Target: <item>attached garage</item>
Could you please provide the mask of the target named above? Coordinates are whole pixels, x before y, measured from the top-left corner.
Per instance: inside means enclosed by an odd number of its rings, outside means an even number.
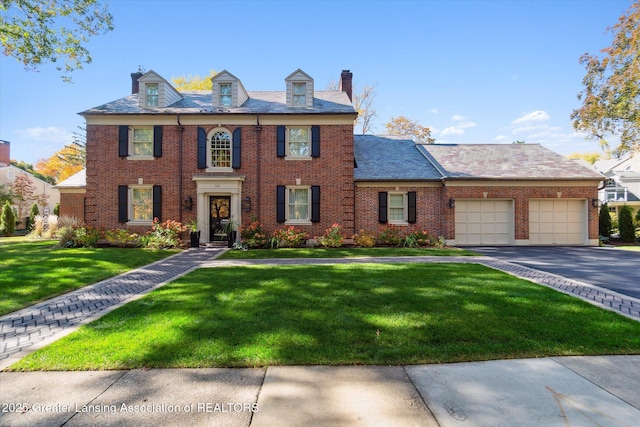
[[[496,200],[477,199],[473,200],[455,200],[455,245],[510,245],[514,243],[513,229],[513,200]]]
[[[587,204],[585,200],[558,200],[548,199],[540,200],[530,199],[529,204],[529,243],[533,245],[581,245],[588,244],[587,231]]]

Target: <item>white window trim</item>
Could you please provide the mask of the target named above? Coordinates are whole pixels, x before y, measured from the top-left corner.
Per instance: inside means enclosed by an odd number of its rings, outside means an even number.
[[[144,126],[133,126],[129,128],[128,151],[129,155],[127,156],[127,160],[154,160],[155,158],[153,155],[153,149],[154,127]],[[134,144],[134,129],[151,129],[152,139],[151,138],[152,150],[152,155],[135,155]]]
[[[232,172],[235,170],[231,167],[214,167],[211,165],[212,161],[211,154],[211,137],[217,132],[223,131],[229,135],[231,144],[229,150],[230,148],[230,155],[231,165],[233,165],[233,133],[229,129],[222,127],[218,127],[211,130],[207,135],[207,140],[206,144],[207,152],[207,165],[206,172]]]
[[[233,96],[234,88],[233,82],[229,81],[220,81],[222,82],[218,82],[218,98],[217,102],[219,107],[222,108],[232,108],[234,104],[233,100]],[[223,104],[221,100],[222,100],[221,86],[229,86],[230,88],[230,95],[231,103],[228,105]]]
[[[285,126],[285,154],[286,152],[285,160],[300,160],[307,161],[312,160],[311,153],[312,145],[311,144],[312,135],[311,126]],[[299,128],[307,130],[308,140],[307,142],[309,155],[303,156],[295,155],[291,154],[290,150],[289,133],[290,128]]]
[[[285,197],[285,225],[312,225],[311,218],[312,201],[311,200],[311,186],[286,186]],[[308,219],[289,219],[289,197],[290,191],[296,189],[307,189],[308,215]]]
[[[292,81],[291,84],[291,101],[292,107],[296,107],[299,108],[303,107],[307,107],[307,96],[308,82],[304,81]],[[298,85],[302,85],[304,88],[304,102],[301,106],[295,103],[296,96],[302,96],[300,95],[296,95],[295,90],[295,86]]]
[[[144,84],[144,94],[145,98],[144,103],[145,107],[150,108],[157,108],[161,107],[160,103],[160,99],[161,85],[158,83],[153,82],[149,82]],[[150,86],[156,86],[158,92],[156,96],[157,96],[157,105],[149,105],[148,87]]]
[[[153,217],[153,185],[128,185],[128,202],[127,200],[128,207],[128,217],[133,218],[134,215],[133,210],[133,189],[146,189],[151,190],[152,197],[151,200],[151,205],[152,217]],[[148,221],[147,219],[139,220],[132,219],[128,221],[126,225],[152,225],[153,221],[153,218],[149,219]]]
[[[400,226],[408,226],[409,224],[406,219],[408,216],[408,201],[407,192],[388,192],[387,197],[387,213],[388,223],[393,225]],[[392,209],[391,202],[391,195],[403,195],[403,220],[391,220],[391,210]]]

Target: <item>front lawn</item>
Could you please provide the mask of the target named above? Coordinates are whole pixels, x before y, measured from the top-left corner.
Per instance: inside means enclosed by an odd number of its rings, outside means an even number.
[[[34,240],[24,237],[0,238],[0,311],[0,315],[5,314],[95,282],[114,276],[137,267],[151,263],[177,252],[178,251],[119,248],[82,248],[62,249],[56,247],[58,241],[50,240]]]
[[[435,248],[431,247],[425,248],[384,247],[364,248],[344,247],[342,248],[290,248],[268,249],[253,249],[245,251],[239,250],[231,250],[218,257],[218,259],[259,259],[292,258],[335,258],[358,257],[387,257],[410,256],[480,256],[482,255],[465,250],[454,248]]]
[[[396,365],[453,362],[563,355],[640,354],[640,323],[555,291],[476,264],[412,264],[367,264],[224,267],[199,269],[145,296],[118,309],[13,365],[12,370],[71,370],[204,367],[248,367],[272,365],[370,365]]]

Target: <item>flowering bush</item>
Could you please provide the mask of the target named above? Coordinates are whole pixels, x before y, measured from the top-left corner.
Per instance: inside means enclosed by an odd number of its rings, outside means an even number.
[[[186,227],[181,223],[174,220],[170,220],[160,223],[158,218],[154,218],[152,227],[152,231],[148,232],[141,239],[142,246],[149,248],[153,248],[157,249],[164,248],[175,248],[183,246],[179,235],[184,231],[186,231]]]
[[[294,247],[302,245],[308,238],[309,236],[307,232],[303,230],[297,229],[293,226],[289,226],[281,229],[275,230],[272,235],[271,244],[272,247]]]
[[[338,223],[334,223],[331,227],[325,230],[325,234],[323,236],[317,237],[317,240],[320,245],[324,247],[341,247],[344,241],[344,237],[342,233],[342,227]]]
[[[398,246],[402,243],[403,239],[400,234],[400,228],[392,224],[388,224],[380,227],[379,232],[376,239],[379,244],[383,245]]]
[[[263,225],[258,221],[253,218],[251,222],[243,226],[239,229],[241,238],[246,244],[250,248],[263,248],[267,247],[269,239],[263,230]]]
[[[434,245],[434,238],[430,235],[428,231],[424,230],[417,230],[419,231],[414,231],[405,236],[403,243],[403,246],[408,247],[431,246]]]
[[[135,233],[131,233],[127,230],[123,229],[114,229],[112,230],[107,230],[105,233],[105,239],[111,244],[115,246],[121,247],[132,246],[140,246],[140,236]]]
[[[358,233],[353,236],[354,243],[356,246],[368,248],[375,246],[376,240],[375,234],[361,229]]]

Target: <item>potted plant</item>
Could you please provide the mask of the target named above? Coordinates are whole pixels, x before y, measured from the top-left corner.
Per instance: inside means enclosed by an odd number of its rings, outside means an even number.
[[[199,247],[200,237],[200,233],[201,233],[198,229],[198,224],[196,219],[192,219],[186,223],[188,231],[189,229],[190,235],[190,244],[192,248],[197,247]]]

